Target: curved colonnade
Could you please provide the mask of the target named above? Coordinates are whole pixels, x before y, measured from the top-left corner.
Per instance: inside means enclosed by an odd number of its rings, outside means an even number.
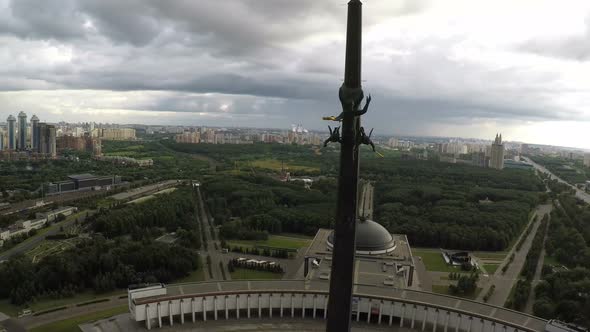
[[[302,281],[268,281],[236,281],[154,286],[129,291],[129,307],[132,319],[143,323],[147,329],[189,322],[195,323],[201,321],[225,319],[243,319],[265,317],[273,319],[300,317],[304,319],[326,319],[328,294],[327,288],[328,283],[313,283]],[[390,289],[380,287],[356,285],[353,301],[353,320],[367,323],[410,328],[422,331],[467,332],[477,331],[488,332],[524,332],[543,331],[546,321],[536,317],[494,306],[447,296],[410,290]],[[391,291],[398,291],[400,296],[390,296]],[[413,295],[423,295],[422,300]]]

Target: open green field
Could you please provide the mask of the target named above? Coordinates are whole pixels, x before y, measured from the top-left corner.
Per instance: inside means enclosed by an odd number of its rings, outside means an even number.
[[[173,281],[173,283],[184,283],[197,282],[204,281],[205,279],[204,270],[205,269],[201,268],[197,270],[192,272],[189,276],[176,280]]]
[[[506,257],[507,253],[508,252],[492,252],[479,251],[471,253],[475,256],[481,259],[492,260],[496,260],[501,261]]]
[[[288,171],[294,171],[315,172],[319,172],[320,168],[316,167],[293,164],[290,160],[289,162],[284,162],[284,165],[282,161],[274,159],[259,159],[250,162],[250,165],[255,168],[260,168],[267,169],[275,171],[281,171],[284,167]]]
[[[421,257],[423,263],[428,271],[449,272],[461,272],[461,268],[457,266],[447,265],[442,256],[442,253],[437,249],[412,249],[413,256],[417,256]]]
[[[276,235],[270,235],[268,240],[260,241],[234,240],[228,241],[229,246],[255,247],[253,246],[266,246],[279,248],[294,249],[298,249],[307,246],[311,243],[310,239],[299,238],[286,236]]]
[[[37,327],[30,330],[30,332],[80,332],[78,325],[95,321],[106,318],[123,313],[128,312],[128,308],[126,304],[118,307],[89,314],[75,317]]]
[[[476,299],[479,294],[482,290],[482,288],[481,287],[477,287],[474,293],[469,295],[463,296],[452,294],[450,293],[447,285],[432,285],[432,292],[435,293],[453,296],[461,297],[473,300]]]
[[[236,280],[243,279],[249,280],[264,279],[281,279],[283,275],[279,273],[274,273],[266,271],[262,271],[247,269],[238,268],[233,272],[231,272],[231,278]]]
[[[494,274],[496,270],[497,270],[500,265],[501,264],[484,264],[483,267],[490,275]]]

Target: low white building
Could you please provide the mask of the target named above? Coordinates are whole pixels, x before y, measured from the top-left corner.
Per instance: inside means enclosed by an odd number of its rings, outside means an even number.
[[[40,229],[45,226],[49,222],[53,221],[61,214],[67,216],[71,215],[77,211],[77,207],[63,207],[58,209],[43,213],[37,213],[36,219],[31,220],[27,220],[17,221],[16,223],[5,229],[0,229],[0,247],[3,246],[4,242],[8,240],[13,237],[23,234],[27,233],[34,229]]]

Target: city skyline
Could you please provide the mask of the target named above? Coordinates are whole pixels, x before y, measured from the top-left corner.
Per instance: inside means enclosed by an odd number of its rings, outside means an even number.
[[[170,2],[166,7],[156,3],[65,2],[62,6],[43,4],[45,11],[32,10],[27,2],[0,2],[0,39],[5,46],[0,58],[15,65],[2,71],[0,86],[0,120],[22,111],[40,116],[50,122],[79,121],[230,126],[261,126],[284,127],[297,122],[310,129],[325,129],[320,117],[331,114],[339,107],[333,100],[342,78],[344,7],[339,1],[262,4],[236,0],[221,4]],[[567,7],[555,1],[542,2],[524,1],[516,5],[510,2],[460,1],[451,5],[427,1],[407,1],[396,3],[376,0],[365,5],[364,70],[364,89],[373,95],[374,112],[364,121],[380,135],[453,136],[487,138],[502,130],[505,140],[585,148],[590,148],[589,114],[583,103],[589,96],[587,33],[590,4],[580,1],[570,2]],[[234,13],[232,20],[223,19],[227,12]]]

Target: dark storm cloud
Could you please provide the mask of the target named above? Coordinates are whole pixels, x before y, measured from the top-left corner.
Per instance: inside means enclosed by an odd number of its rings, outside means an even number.
[[[319,118],[318,114],[329,115],[339,113],[337,94],[343,73],[346,0],[185,0],[167,1],[145,0],[65,0],[47,1],[25,0],[0,0],[0,62],[14,64],[0,68],[0,90],[61,89],[82,89],[122,92],[139,91],[162,100],[111,107],[130,110],[192,112],[220,112],[220,105],[230,105],[224,114],[261,116],[265,114],[311,127]],[[556,87],[560,82],[559,74],[531,70],[527,67],[496,66],[491,60],[490,69],[485,62],[457,57],[466,38],[463,34],[437,35],[435,25],[426,37],[408,27],[406,32],[391,31],[365,44],[364,77],[369,80],[366,90],[374,95],[373,126],[383,129],[395,127],[418,128],[429,122],[470,124],[471,119],[495,119],[502,118],[537,121],[571,118],[575,113],[553,103],[554,95],[568,91],[563,87]],[[427,11],[430,2],[422,0],[365,0],[365,31],[369,31],[385,21],[404,18]],[[536,40],[524,46],[529,51],[552,54],[562,52],[585,60],[590,50],[588,44],[572,41],[564,44],[546,45]],[[196,94],[214,94],[214,97],[203,97]],[[422,23],[431,24],[428,17]]]
[[[17,0],[9,3],[4,14],[0,14],[0,33],[11,34],[24,38],[43,39],[51,38],[61,40],[66,40],[74,38],[80,38],[85,35],[84,28],[84,15],[77,8],[77,2],[73,0],[41,1],[32,0]]]

